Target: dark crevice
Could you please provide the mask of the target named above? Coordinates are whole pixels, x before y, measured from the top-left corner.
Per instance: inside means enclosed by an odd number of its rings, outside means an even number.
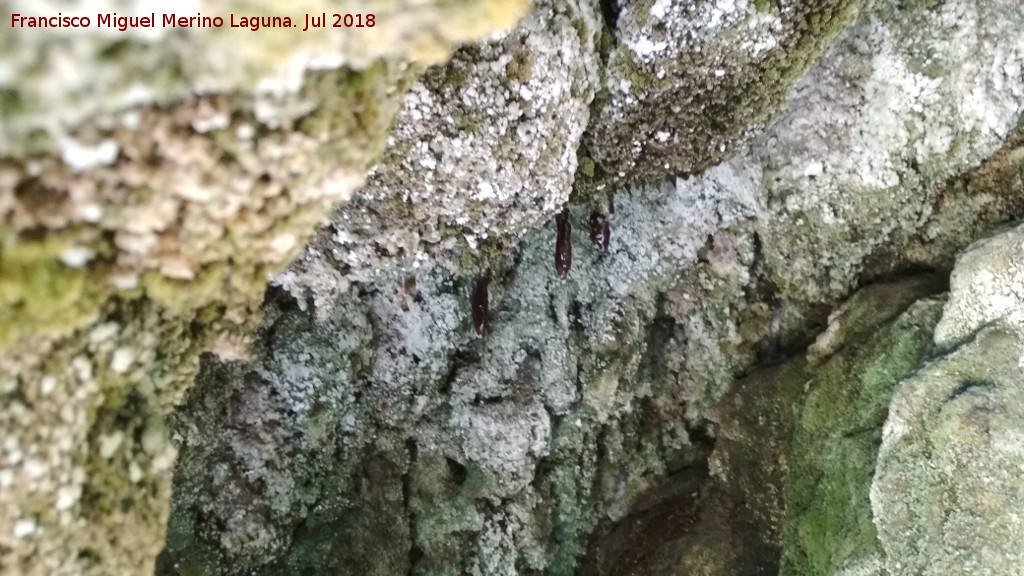
[[[657,311],[647,330],[645,347],[638,369],[638,379],[653,382],[662,381],[666,376],[667,371],[665,358],[676,329],[676,321],[667,311],[666,297],[664,293],[658,295],[656,307]]]
[[[425,555],[423,551],[417,544],[417,530],[415,512],[412,507],[413,479],[413,473],[417,460],[418,448],[414,439],[410,438],[405,441],[408,458],[408,463],[402,478],[402,486],[403,504],[408,524],[409,549],[408,556],[408,576],[415,574],[417,566]]]
[[[612,32],[616,30],[619,16],[620,16],[621,10],[618,0],[600,0],[600,7],[603,20],[608,31]]]
[[[579,300],[573,300],[568,311],[568,319],[573,330],[578,334],[585,334],[585,329],[582,305]]]
[[[946,402],[949,402],[966,395],[991,390],[994,383],[970,379],[966,379],[947,395]]]
[[[505,397],[499,394],[490,395],[476,394],[473,400],[473,405],[478,406],[491,406],[500,404],[505,401]]]
[[[450,359],[448,365],[448,369],[444,377],[441,379],[438,391],[442,396],[446,396],[450,393],[452,386],[457,378],[459,372],[462,368],[476,364],[480,361],[480,357],[478,353],[473,350],[458,349]]]
[[[468,476],[468,470],[463,464],[447,456],[445,459],[450,474],[453,480],[458,486],[462,486],[465,482]]]
[[[282,287],[269,282],[264,294],[264,306],[271,306],[282,313],[296,313],[301,310],[297,298]]]

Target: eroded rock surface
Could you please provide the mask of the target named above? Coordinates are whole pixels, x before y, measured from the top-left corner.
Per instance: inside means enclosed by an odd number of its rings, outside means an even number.
[[[584,91],[545,92],[532,126],[568,119],[547,129],[549,149],[571,151],[584,115],[595,6],[539,4],[547,18],[523,22],[530,33],[462,50],[448,66],[430,71],[405,101],[394,140],[370,180],[287,272],[277,277],[252,362],[210,367],[174,424],[183,449],[163,573],[202,568],[217,571],[333,569],[368,573],[571,574],[585,568],[592,532],[651,507],[666,477],[682,478],[707,456],[706,438],[715,430],[711,409],[741,372],[805,344],[829,310],[865,276],[893,271],[871,260],[883,247],[900,255],[926,222],[931,224],[927,258],[948,259],[971,239],[944,221],[965,212],[928,212],[949,181],[963,178],[1000,146],[1017,122],[1024,101],[1013,90],[1022,57],[1006,19],[1020,14],[1004,3],[948,2],[939,7],[886,5],[849,28],[800,84],[781,121],[736,156],[697,175],[620,189],[615,193],[608,253],[588,243],[587,221],[595,196],[583,194],[571,211],[574,265],[564,281],[554,271],[555,225],[525,231],[559,211],[569,183],[540,155],[534,173],[505,158],[511,141],[527,156],[538,149],[532,137],[499,138],[503,122],[474,122],[510,105],[509,96],[538,81],[578,78]],[[764,550],[789,549],[788,570],[858,570],[878,559],[866,505],[873,447],[890,388],[918,361],[937,312],[936,303],[925,303],[898,325],[892,346],[870,349],[884,356],[858,380],[813,396],[851,404],[850,440],[818,425],[800,432],[801,444],[829,446],[830,460],[803,453],[801,488],[773,496],[794,501],[791,522],[806,527],[790,541],[763,535]],[[686,555],[689,544],[666,543],[663,559],[683,558],[686,567],[703,558],[724,573],[745,563],[736,546],[756,530],[750,524],[733,533],[721,517],[714,540],[700,539],[701,555]],[[939,37],[961,16],[999,11],[1005,20],[966,19],[979,34],[1007,38],[1004,45],[977,45],[970,59]],[[484,267],[491,270],[489,334],[481,340],[472,329],[469,294]],[[931,78],[913,66],[919,47],[928,46],[951,73]],[[818,359],[831,357],[848,337],[835,327],[814,349]],[[984,122],[959,96],[1000,84],[986,101]],[[480,198],[480,184],[501,177],[518,195]],[[1008,177],[985,191],[1000,199],[1020,192]],[[788,512],[758,511],[770,533]],[[584,56],[571,69],[557,70],[564,53]],[[856,310],[876,323],[888,317],[870,306]],[[843,480],[829,480],[838,459],[848,463]],[[1002,211],[979,212],[978,222],[1013,216]],[[857,540],[846,549],[818,533]],[[466,159],[454,165],[438,162],[437,156]],[[671,502],[685,507],[694,501],[684,494]],[[879,392],[860,399],[858,386]],[[845,372],[842,359],[828,369]]]
[[[695,173],[734,154],[738,146],[760,133],[768,121],[785,107],[794,82],[819,60],[836,35],[875,3],[868,0],[790,0],[779,2],[756,0],[693,2],[682,0],[626,0],[606,2],[605,16],[611,27],[605,40],[606,71],[593,122],[586,141],[594,184],[602,187],[649,180],[666,173]]]
[[[596,43],[601,27],[597,1],[539,2],[516,30],[502,39],[464,48],[445,66],[430,70],[406,95],[395,130],[381,160],[360,192],[333,217],[330,224],[275,284],[297,289],[301,301],[311,294],[321,310],[328,306],[339,284],[370,280],[401,268],[411,271],[427,261],[438,262],[453,272],[463,274],[481,272],[510,250],[525,233],[543,224],[568,202],[577,166],[576,150],[589,119],[589,108],[599,77]]]
[[[1022,308],[1019,273],[1024,261],[1024,239],[1020,226],[974,245],[958,259],[951,281],[951,294],[935,334],[936,345],[951,352],[926,364],[900,385],[890,409],[871,492],[872,508],[885,554],[884,566],[892,573],[938,574],[968,572],[990,575],[1014,573],[1021,560],[1020,539],[1024,526],[1014,511],[1024,495],[1020,474],[1021,408],[1024,404],[1021,367],[1024,349],[1019,318]]]
[[[405,91],[421,71],[417,56],[436,62],[456,41],[474,39],[511,25],[527,5],[513,2],[335,4],[329,7],[311,1],[288,9],[373,11],[386,20],[361,36],[270,28],[258,33],[227,28],[129,30],[7,29],[0,38],[0,426],[0,571],[24,574],[147,574],[163,544],[175,448],[169,440],[164,419],[194,381],[200,353],[211,351],[226,359],[246,357],[267,279],[295,256],[331,207],[348,198],[381,153]],[[96,16],[96,3],[45,4],[12,1],[0,8],[4,18],[55,13]],[[259,9],[250,3],[204,1],[198,10],[219,16]],[[136,3],[111,2],[106,7],[127,16],[151,10]]]
[[[158,574],[293,573],[567,575],[599,566],[629,567],[642,558],[587,553],[610,533],[627,552],[631,538],[657,536],[661,566],[710,573],[775,568],[745,553],[783,550],[782,568],[797,573],[875,574],[900,546],[878,519],[883,551],[871,547],[864,495],[885,393],[914,363],[938,308],[921,300],[885,329],[893,345],[845,346],[904,306],[849,307],[813,347],[811,373],[791,392],[810,407],[793,423],[793,486],[777,486],[778,459],[762,475],[741,479],[732,467],[759,460],[723,456],[760,409],[730,419],[713,410],[740,375],[804,349],[835,307],[865,280],[922,265],[946,272],[955,254],[989,227],[1022,215],[1022,6],[1010,0],[923,2],[564,2],[539,2],[517,30],[460,49],[451,63],[422,72],[394,54],[416,55],[416,37],[310,63],[307,52],[327,37],[294,46],[296,67],[258,58],[223,77],[223,91],[127,107],[112,95],[53,94],[15,113],[13,151],[0,161],[0,303],[2,459],[0,463],[0,560],[27,574],[147,573],[158,548],[168,499],[167,472],[179,451],[166,547]],[[952,347],[969,333],[982,303],[962,299],[956,276],[945,332]],[[554,271],[555,216],[567,202],[575,258],[565,280]],[[488,335],[476,337],[469,308],[475,277],[490,269]],[[29,138],[43,111],[73,102],[96,117],[78,125],[69,115],[36,141]],[[643,527],[643,518],[710,528],[690,541]],[[283,71],[305,70],[294,90],[265,90],[251,83]],[[590,211],[611,222],[607,252],[589,242]],[[219,36],[199,30],[181,41],[220,54]],[[216,62],[197,62],[175,87],[216,75]],[[261,298],[267,278],[300,249],[299,257]],[[722,515],[692,512],[702,506],[753,519],[739,527]],[[303,246],[331,205],[345,200],[309,245]],[[428,18],[424,33],[460,7],[448,4]],[[727,487],[713,497],[689,492],[714,480]],[[214,350],[188,395],[201,350]],[[360,68],[339,67],[386,53],[394,56]],[[772,459],[787,435],[769,428]],[[862,354],[862,371],[847,370],[845,354]],[[1012,296],[1002,285],[987,284],[980,294]],[[911,536],[930,543],[928,526]],[[61,51],[42,41],[46,58]],[[775,492],[751,496],[759,483]]]

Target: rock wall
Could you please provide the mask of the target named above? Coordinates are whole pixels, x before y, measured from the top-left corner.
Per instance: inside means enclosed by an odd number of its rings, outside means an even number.
[[[381,154],[406,89],[427,63],[442,60],[456,44],[514,25],[526,2],[302,3],[289,13],[346,10],[373,11],[384,21],[360,35],[268,29],[258,32],[208,28],[127,30],[9,28],[0,35],[0,347],[0,432],[0,568],[20,574],[148,574],[163,543],[175,452],[164,419],[196,379],[199,354],[208,350],[226,359],[246,357],[268,277],[292,260],[333,205],[349,197]],[[126,15],[149,14],[149,7],[127,2],[65,4],[60,7],[11,1],[0,8],[6,23],[13,15],[90,14],[105,8]],[[278,13],[280,8],[262,2],[210,2],[192,6],[207,15]]]
[[[922,569],[940,573],[967,556],[1000,573],[1000,561],[946,551],[949,534],[998,520],[972,503],[959,508],[973,520],[936,528],[922,511],[953,477],[923,479],[917,427],[900,437],[890,432],[898,415],[915,365],[965,355],[963,340],[990,319],[1014,317],[1011,273],[979,273],[981,288],[964,290],[956,273],[941,321],[941,291],[958,252],[996,226],[1023,216],[1024,9],[1015,0],[733,2],[543,0],[509,31],[457,48],[449,62],[428,67],[407,62],[511,23],[517,7],[507,3],[382,4],[393,25],[356,45],[327,34],[287,46],[231,44],[212,30],[120,44],[100,34],[76,58],[112,79],[101,92],[66,90],[38,97],[60,74],[9,84],[0,149],[0,367],[4,398],[0,414],[0,565],[27,574],[150,573],[158,549],[157,574],[618,574],[643,568],[653,574],[884,574],[912,547]],[[72,57],[59,37],[6,37],[19,71],[33,50],[57,62]],[[167,85],[156,75],[143,102],[125,101],[138,67],[169,70],[201,50]],[[969,389],[965,404],[1012,402],[1008,373]],[[487,337],[476,335],[470,295],[489,277]],[[567,236],[573,244],[571,270],[561,279],[553,263]],[[893,507],[903,482],[921,486],[910,512]],[[930,278],[886,283],[848,299],[860,286],[925,270]],[[607,250],[592,240],[591,222],[611,224]],[[892,392],[895,396],[876,475],[875,453]],[[987,449],[978,442],[949,447],[950,460]],[[244,65],[223,71],[223,50]]]
[[[985,574],[1009,574],[1017,569],[1021,553],[1017,545],[1022,528],[1014,511],[1023,493],[1019,475],[1020,403],[1022,362],[1020,281],[1024,263],[1024,231],[1018,226],[974,244],[958,258],[951,279],[950,295],[935,333],[935,345],[942,353],[920,367],[912,377],[902,382],[892,401],[879,453],[877,470],[870,492],[872,508],[885,554],[885,566],[889,571],[928,574],[969,571]]]
[[[972,181],[980,191],[984,170],[1019,174],[1020,163],[998,150],[1018,121],[1021,52],[1011,25],[988,15],[1020,11],[999,3],[928,6],[883,5],[841,34],[822,61],[801,80],[780,120],[731,159],[697,174],[621,189],[610,199],[580,184],[581,159],[575,179],[551,179],[544,156],[529,165],[502,163],[510,148],[498,134],[515,130],[518,154],[531,154],[535,133],[554,151],[575,149],[583,117],[572,113],[577,92],[537,94],[537,115],[508,125],[489,111],[509,108],[509,97],[483,80],[495,73],[510,95],[535,80],[555,89],[565,84],[545,65],[567,49],[581,55],[559,70],[589,85],[596,7],[539,4],[522,25],[531,57],[521,56],[518,32],[499,42],[461,50],[449,65],[428,72],[404,103],[398,130],[371,178],[285,273],[276,278],[254,361],[211,368],[176,421],[183,447],[172,521],[164,568],[221,562],[217,570],[281,572],[322,569],[374,573],[457,574],[568,574],[609,569],[600,559],[605,531],[645,538],[646,531],[621,528],[643,513],[665,522],[663,486],[701,485],[699,470],[721,430],[713,408],[739,374],[805,346],[840,299],[866,279],[913,268],[912,259],[945,263],[977,233],[1015,214],[1019,180],[984,188],[999,209],[962,207],[937,213],[931,205]],[[874,545],[867,505],[873,444],[882,424],[888,394],[923,354],[938,308],[922,303],[895,330],[914,334],[909,348],[872,348],[899,367],[862,378],[874,391],[847,426],[865,432],[848,445],[820,427],[779,439],[803,458],[807,479],[780,487],[772,531],[760,535],[765,548],[783,556],[782,569],[801,574],[856,569],[873,549],[831,550],[847,533],[833,527],[851,514]],[[703,540],[701,556],[725,575],[749,559],[747,525]],[[574,249],[569,277],[559,280],[553,264],[557,225],[525,231],[558,211],[567,196]],[[482,340],[473,332],[469,295],[485,269],[491,272],[488,335]],[[819,486],[814,477],[853,453],[857,480],[837,487]],[[611,247],[604,253],[588,241],[591,211],[606,215],[611,224]],[[1006,41],[968,46],[944,38],[966,23]],[[850,392],[837,383],[806,402],[849,401]],[[947,74],[921,71],[915,58],[925,48]],[[962,93],[985,94],[992,85],[983,120]],[[844,340],[830,332],[819,344],[825,357]],[[822,444],[835,445],[833,459],[820,463],[812,453]],[[868,305],[857,309],[875,323],[890,318]],[[789,514],[822,494],[825,508]],[[779,534],[782,525],[804,526],[805,536]],[[947,226],[953,217],[971,222],[970,228]],[[850,489],[860,494],[854,503],[841,499]],[[598,131],[592,118],[582,142]],[[694,502],[672,499],[683,511]],[[989,65],[963,57],[968,50]]]

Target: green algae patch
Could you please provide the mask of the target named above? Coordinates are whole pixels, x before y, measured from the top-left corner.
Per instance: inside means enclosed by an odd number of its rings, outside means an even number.
[[[929,349],[932,333],[942,311],[942,300],[929,298],[946,287],[940,276],[923,275],[896,282],[867,286],[843,303],[833,315],[828,327],[805,352],[781,364],[760,368],[734,384],[712,411],[717,423],[715,447],[709,463],[717,476],[712,489],[723,504],[735,508],[728,531],[741,542],[737,566],[751,561],[782,576],[830,576],[878,552],[879,548],[871,514],[869,491],[888,406],[897,384],[915,369]]]
[[[303,88],[303,97],[317,103],[316,109],[302,120],[300,127],[303,132],[322,140],[325,151],[340,164],[361,172],[369,168],[383,152],[385,139],[393,126],[402,97],[420,71],[418,67],[380,61],[364,70],[341,69],[309,73]]]
[[[942,311],[942,301],[927,298],[911,305],[893,321],[878,328],[878,321],[905,306],[908,294],[882,288],[852,302],[838,324],[849,318],[849,338],[840,338],[833,342],[835,353],[809,370],[811,377],[804,385],[807,391],[795,419],[792,439],[787,455],[789,470],[784,490],[785,520],[781,574],[794,576],[829,575],[878,551],[878,543],[870,509],[869,491],[888,406],[896,385],[918,365],[931,344],[931,337]]]

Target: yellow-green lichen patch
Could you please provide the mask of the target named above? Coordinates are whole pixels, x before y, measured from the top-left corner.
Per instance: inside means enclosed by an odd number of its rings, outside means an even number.
[[[28,334],[54,334],[65,333],[82,325],[97,315],[109,289],[103,286],[104,274],[83,266],[72,267],[61,260],[76,246],[55,236],[39,241],[31,241],[4,247],[0,253],[0,346],[20,336]],[[89,250],[78,246],[77,250]]]
[[[222,295],[226,278],[224,265],[219,263],[210,265],[198,273],[193,280],[177,280],[168,278],[156,271],[149,271],[143,274],[141,283],[148,297],[161,306],[176,315],[185,314],[219,300]]]
[[[192,383],[199,353],[209,345],[213,318],[173,317],[153,302],[139,297],[128,300],[112,298],[97,313],[99,319],[60,337],[47,340],[32,335],[9,345],[0,356],[0,370],[14,381],[26,411],[7,403],[0,413],[0,427],[13,431],[8,442],[15,444],[30,464],[28,468],[15,461],[0,461],[0,473],[11,481],[0,495],[0,526],[30,520],[42,530],[32,544],[0,552],[4,564],[17,566],[22,575],[52,574],[59,563],[83,575],[98,576],[113,573],[151,573],[153,560],[163,543],[170,488],[169,476],[176,452],[169,439],[163,419]],[[83,523],[93,528],[84,532],[77,528]]]
[[[506,66],[505,73],[509,79],[519,83],[528,82],[532,75],[533,57],[526,47],[521,47],[513,52],[511,61]]]
[[[278,105],[277,96],[294,88],[294,72],[306,69],[321,69],[326,62],[342,61],[355,68],[365,68],[380,59],[407,60],[434,63],[447,59],[453,47],[514,25],[531,4],[528,0],[473,0],[412,2],[408,1],[334,2],[303,0],[295,10],[234,0],[216,0],[201,16],[222,15],[225,26],[160,26],[162,14],[156,13],[155,36],[145,38],[96,24],[79,32],[75,51],[67,51],[66,38],[55,30],[14,27],[0,42],[0,52],[11,54],[12,72],[3,82],[20,92],[18,111],[9,115],[0,154],[20,156],[27,150],[34,131],[43,128],[74,126],[99,119],[102,124],[117,120],[127,104],[164,104],[185,98],[197,86],[201,91],[243,94]],[[375,15],[376,24],[349,28],[333,28],[334,14],[359,14],[360,21]],[[276,20],[254,32],[252,26],[238,27],[241,17],[275,16]],[[327,13],[326,26],[305,30],[304,13],[314,16]],[[99,79],[86,87],[78,76],[65,74],[68,69],[80,70],[83,77]],[[254,35],[261,37],[259,42],[245,40]],[[45,152],[53,153],[53,141]]]

